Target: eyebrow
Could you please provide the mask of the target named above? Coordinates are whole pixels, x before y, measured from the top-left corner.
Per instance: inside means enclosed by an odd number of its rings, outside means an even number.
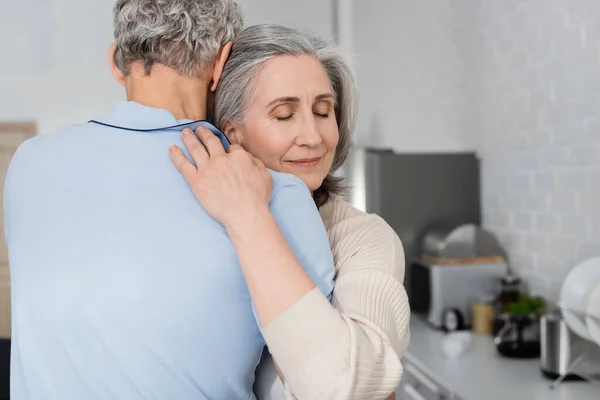
[[[300,98],[296,97],[278,97],[269,102],[267,105],[268,106],[278,103],[298,103],[300,102]]]
[[[279,97],[274,99],[267,104],[267,106],[270,106],[277,103],[299,103],[301,98],[297,97],[287,96],[285,97]],[[335,98],[333,94],[329,93],[326,93],[315,96],[315,101],[319,101],[330,98],[335,100]]]
[[[335,100],[335,96],[333,94],[329,93],[324,93],[326,94],[321,94],[315,97],[315,101],[320,101],[326,99],[331,99]]]

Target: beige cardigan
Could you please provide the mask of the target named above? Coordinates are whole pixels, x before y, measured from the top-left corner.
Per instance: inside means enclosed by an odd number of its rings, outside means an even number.
[[[308,293],[283,314],[262,329],[270,352],[284,375],[287,394],[300,400],[341,399],[384,399],[397,388],[402,374],[400,359],[409,342],[409,303],[403,286],[404,270],[404,252],[398,236],[384,220],[377,216],[360,212],[338,197],[334,197],[319,210],[328,232],[336,268],[335,287],[331,304],[317,288]]]

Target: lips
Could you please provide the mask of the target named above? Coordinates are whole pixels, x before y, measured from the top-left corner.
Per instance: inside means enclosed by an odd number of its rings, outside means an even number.
[[[290,163],[300,166],[313,166],[317,164],[320,160],[322,158],[319,157],[315,158],[308,158],[293,160],[287,161]]]

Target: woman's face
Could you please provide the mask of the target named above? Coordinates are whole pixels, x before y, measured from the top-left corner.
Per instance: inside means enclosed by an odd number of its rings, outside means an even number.
[[[231,141],[240,144],[248,151],[264,163],[266,167],[279,172],[291,173],[302,179],[311,191],[318,189],[331,168],[339,136],[334,107],[334,94],[326,71],[318,60],[311,56],[278,56],[265,63],[255,79],[255,98],[246,111],[243,125],[224,127]]]

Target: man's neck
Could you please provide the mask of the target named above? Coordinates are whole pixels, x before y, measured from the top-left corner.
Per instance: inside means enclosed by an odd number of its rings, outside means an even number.
[[[209,83],[200,78],[191,78],[178,74],[175,70],[155,63],[152,68],[151,74],[146,76],[137,68],[133,66],[131,74],[127,77],[126,88],[128,101],[133,101],[151,107],[165,109],[171,112],[177,120],[187,119],[192,120],[199,120],[206,119],[207,109],[207,96]]]

